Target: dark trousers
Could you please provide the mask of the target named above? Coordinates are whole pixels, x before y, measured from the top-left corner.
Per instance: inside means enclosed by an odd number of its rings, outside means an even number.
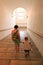
[[[24,50],[25,54],[25,56],[28,56],[29,55],[29,51],[31,50]]]

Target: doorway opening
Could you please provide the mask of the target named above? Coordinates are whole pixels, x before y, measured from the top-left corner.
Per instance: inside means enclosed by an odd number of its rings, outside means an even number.
[[[18,7],[20,8],[16,8],[13,12],[13,16],[15,20],[17,25],[21,27],[27,27],[27,12],[24,8]]]

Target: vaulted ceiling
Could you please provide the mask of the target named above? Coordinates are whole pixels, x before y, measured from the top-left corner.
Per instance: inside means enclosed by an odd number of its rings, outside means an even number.
[[[6,8],[8,8],[8,9],[13,11],[15,9],[19,7],[22,7],[26,9],[29,10],[29,9],[31,6],[34,6],[39,8],[43,4],[43,0],[0,0],[4,6],[6,6]],[[40,4],[41,4],[41,5]],[[40,6],[39,5],[40,5]]]
[[[14,9],[20,7],[22,7],[28,9],[31,3],[31,0],[1,0],[6,7],[10,9]]]

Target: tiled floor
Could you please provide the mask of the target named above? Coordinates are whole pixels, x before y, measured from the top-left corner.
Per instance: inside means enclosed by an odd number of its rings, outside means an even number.
[[[21,42],[20,47],[20,51],[17,53],[16,53],[13,42],[11,38],[11,35],[10,35],[4,39],[0,41],[0,65],[42,65],[41,62],[42,64],[41,59],[42,61],[41,57],[40,53],[39,53],[37,48],[35,46],[33,42],[31,40],[32,44],[32,51],[30,51],[30,53],[29,57],[25,58],[25,54],[23,50],[23,44]],[[25,31],[21,31],[21,38],[22,36],[21,41],[25,35],[24,34],[24,33],[27,34]]]

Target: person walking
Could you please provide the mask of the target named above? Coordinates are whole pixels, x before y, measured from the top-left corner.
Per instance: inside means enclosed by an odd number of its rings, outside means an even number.
[[[15,49],[17,53],[19,51],[20,41],[20,32],[18,28],[19,28],[18,25],[15,25],[13,30],[11,31],[12,37],[12,39],[15,45]]]
[[[28,39],[28,37],[25,37],[24,40],[23,45],[24,43],[24,47],[25,57],[29,56],[29,53],[32,47],[31,48],[31,43]]]

